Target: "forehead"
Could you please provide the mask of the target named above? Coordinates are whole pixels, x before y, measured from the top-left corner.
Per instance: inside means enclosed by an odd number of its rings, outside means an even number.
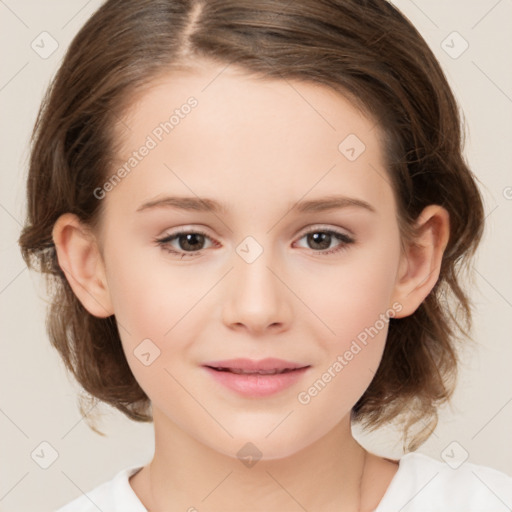
[[[112,195],[128,191],[133,202],[147,200],[161,192],[168,191],[218,198],[222,202],[237,200],[241,203],[253,199],[260,204],[273,198],[288,202],[299,199],[314,190],[325,193],[349,191],[365,195],[376,200],[389,185],[384,167],[379,128],[373,120],[367,117],[346,97],[324,85],[307,81],[259,78],[235,67],[205,63],[198,67],[173,71],[158,77],[144,90],[138,93],[120,119],[117,130],[120,146],[112,172],[124,165],[130,173]]]
[[[377,123],[359,109],[360,102],[325,85],[317,82],[287,78],[279,79],[263,77],[232,65],[221,65],[206,60],[193,67],[181,67],[167,73],[161,74],[132,96],[122,116],[121,129],[135,125],[136,129],[149,133],[157,126],[153,123],[169,120],[175,111],[178,115],[191,97],[197,101],[199,108],[194,109],[195,123],[203,121],[208,128],[213,120],[218,132],[233,127],[237,129],[264,124],[270,129],[285,125],[286,133],[301,134],[311,136],[318,134],[325,136],[329,131],[335,140],[351,129],[363,139],[368,131],[378,131]]]

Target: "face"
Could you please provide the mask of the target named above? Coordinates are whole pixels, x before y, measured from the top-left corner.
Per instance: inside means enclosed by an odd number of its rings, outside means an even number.
[[[95,193],[105,208],[98,233],[108,289],[127,360],[135,377],[152,402],[155,419],[173,425],[213,449],[234,457],[247,440],[255,444],[266,459],[285,457],[315,442],[344,420],[369,385],[382,357],[389,319],[400,309],[393,296],[401,258],[395,201],[387,179],[377,128],[343,97],[323,86],[304,82],[254,79],[242,72],[206,64],[192,72],[175,73],[161,79],[135,100],[119,126],[120,149],[114,177]],[[274,357],[307,369],[278,376],[244,376],[205,368],[204,364],[240,358],[256,361]]]

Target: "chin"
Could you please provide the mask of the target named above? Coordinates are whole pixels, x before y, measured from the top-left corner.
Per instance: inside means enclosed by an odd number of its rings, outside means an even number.
[[[247,429],[242,435],[236,435],[232,432],[233,437],[227,443],[225,439],[217,444],[212,443],[211,437],[207,444],[214,450],[224,455],[238,459],[242,462],[248,460],[250,465],[250,460],[269,461],[283,459],[294,455],[313,443],[315,439],[299,439],[297,435],[291,435],[284,428],[280,436],[277,432],[272,432],[269,436],[269,432],[266,428],[264,432],[260,432],[254,429]]]

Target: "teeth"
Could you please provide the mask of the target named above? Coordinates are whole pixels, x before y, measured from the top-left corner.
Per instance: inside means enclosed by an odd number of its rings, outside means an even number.
[[[216,370],[223,371],[228,371],[232,373],[239,374],[243,374],[250,375],[254,374],[265,375],[273,375],[291,371],[294,369],[288,369],[276,370],[278,369],[270,370],[264,370],[254,371],[238,369],[216,368]]]

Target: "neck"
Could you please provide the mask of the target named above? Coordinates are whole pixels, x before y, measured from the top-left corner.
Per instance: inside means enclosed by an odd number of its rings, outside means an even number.
[[[223,454],[195,440],[154,409],[155,435],[155,455],[150,465],[145,468],[144,483],[138,488],[145,490],[139,493],[142,502],[149,511],[199,510],[204,507],[213,512],[264,510],[268,512],[292,510],[354,512],[361,509],[361,498],[366,462],[366,452],[352,436],[348,417],[322,438],[300,451],[288,457],[271,460],[260,459],[255,465],[246,465],[240,460]]]

